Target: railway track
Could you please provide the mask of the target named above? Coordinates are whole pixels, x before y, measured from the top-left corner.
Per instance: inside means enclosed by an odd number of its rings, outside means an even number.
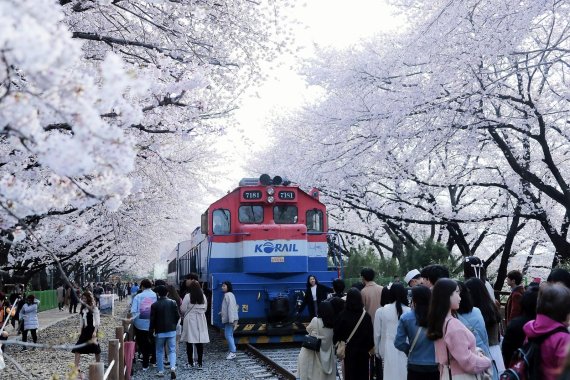
[[[237,359],[240,364],[247,368],[253,379],[274,380],[295,380],[297,371],[297,360],[300,348],[298,345],[293,346],[279,347],[266,347],[260,348],[247,344],[245,347],[245,352],[239,353]]]

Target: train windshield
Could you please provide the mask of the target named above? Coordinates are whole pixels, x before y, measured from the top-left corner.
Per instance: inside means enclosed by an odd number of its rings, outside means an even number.
[[[289,205],[277,205],[279,206],[274,206],[273,210],[274,222],[277,224],[293,224],[297,223],[298,213],[297,206]]]
[[[226,209],[217,209],[213,211],[213,234],[230,234],[230,211]]]
[[[240,223],[249,224],[258,224],[263,222],[263,206],[257,205],[244,205],[239,207],[239,219]]]
[[[312,209],[314,210],[308,210],[306,213],[306,219],[307,231],[312,232],[323,232],[323,213],[322,211],[317,209]]]

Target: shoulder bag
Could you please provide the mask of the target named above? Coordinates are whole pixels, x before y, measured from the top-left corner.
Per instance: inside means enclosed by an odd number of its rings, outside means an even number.
[[[363,310],[362,314],[360,318],[351,333],[346,341],[339,341],[336,345],[336,354],[339,359],[344,360],[345,356],[345,352],[346,346],[357,330],[361,323],[366,313],[366,310]]]
[[[423,327],[419,326],[419,327],[413,341],[409,351],[408,353],[408,357],[411,355],[416,344],[421,331],[422,331]]]

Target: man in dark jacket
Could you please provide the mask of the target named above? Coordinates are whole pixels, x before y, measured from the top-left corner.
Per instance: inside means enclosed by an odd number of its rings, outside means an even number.
[[[180,316],[176,302],[166,297],[168,292],[167,288],[163,285],[159,285],[154,289],[159,299],[151,305],[150,322],[149,332],[155,335],[155,341],[158,375],[160,377],[164,376],[164,348],[166,343],[168,346],[168,351],[170,366],[170,375],[171,379],[176,379],[176,374],[175,370],[176,364],[176,328]]]
[[[524,288],[521,283],[522,283],[522,276],[521,272],[517,270],[513,270],[508,273],[506,281],[508,286],[511,288],[511,293],[507,301],[505,309],[505,317],[507,326],[511,320],[521,315],[521,302],[524,292]]]
[[[523,328],[526,323],[536,318],[536,312],[539,287],[535,286],[529,287],[528,289],[523,295],[521,301],[521,315],[512,319],[506,328],[503,342],[501,348],[505,366],[507,369],[509,365],[514,352],[523,346],[526,337]]]

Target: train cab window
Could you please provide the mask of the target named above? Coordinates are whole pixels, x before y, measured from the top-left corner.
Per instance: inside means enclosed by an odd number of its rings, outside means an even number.
[[[277,205],[279,206],[274,206],[273,211],[274,222],[277,224],[293,224],[297,223],[298,213],[297,206],[289,205]]]
[[[213,234],[230,234],[230,211],[226,209],[217,209],[213,211]]]
[[[263,222],[263,206],[259,205],[243,205],[239,207],[239,219],[240,223],[249,224],[258,224]]]
[[[323,212],[317,209],[313,209],[306,212],[306,224],[308,232],[323,232]]]

